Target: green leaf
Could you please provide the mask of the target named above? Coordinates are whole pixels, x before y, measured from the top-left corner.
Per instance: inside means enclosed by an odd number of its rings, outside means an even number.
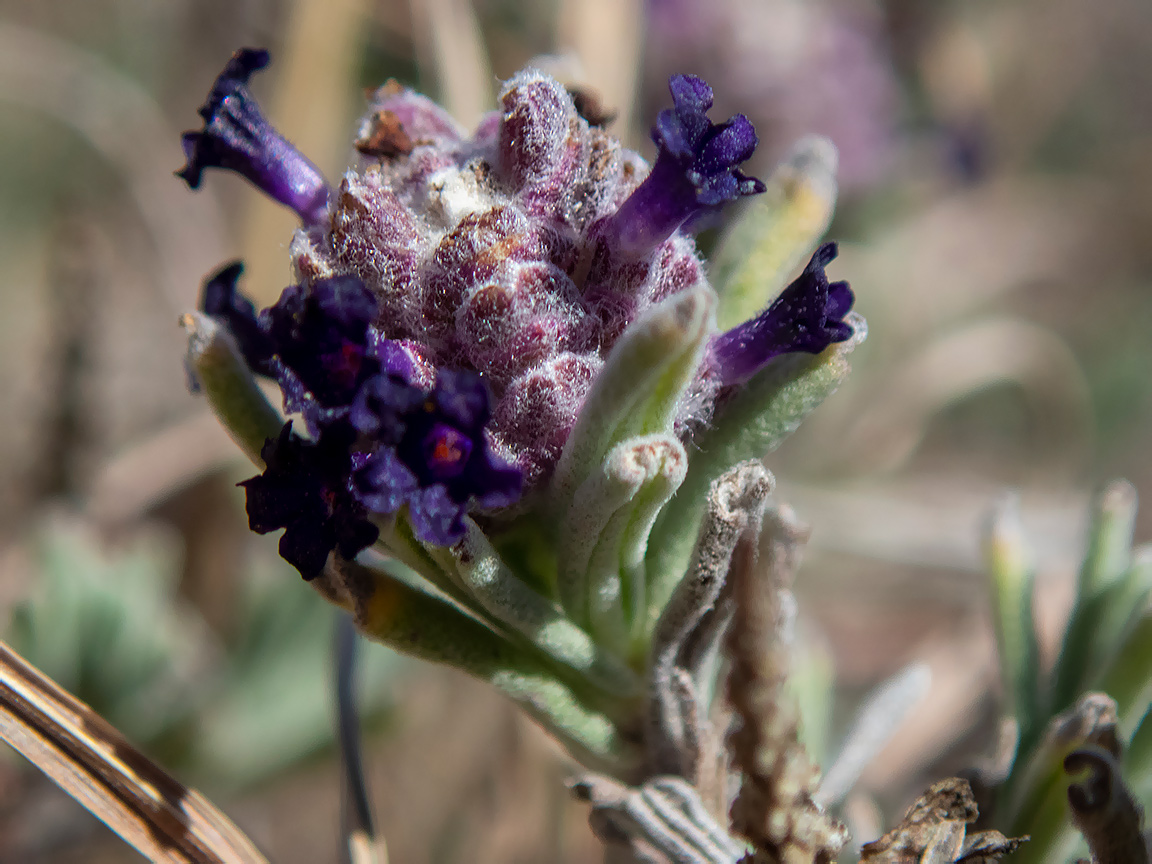
[[[1008,698],[1007,712],[1015,718],[1019,727],[1022,746],[1029,747],[1045,718],[1039,716],[1039,653],[1032,607],[1034,579],[1031,557],[1020,522],[1019,503],[1015,496],[1007,496],[996,508],[990,518],[984,541],[984,557],[991,582],[998,649],[1003,684]]]
[[[612,449],[598,472],[581,484],[563,521],[565,529],[559,538],[559,593],[573,619],[611,635],[611,643],[622,654],[626,652],[631,623],[644,591],[643,575],[638,565],[647,546],[647,534],[660,508],[684,478],[688,460],[681,444],[668,434],[631,437]],[[627,554],[631,568],[624,565]]]
[[[568,511],[575,493],[586,480],[597,473],[614,445],[633,436],[670,431],[677,403],[696,373],[708,336],[713,332],[715,296],[708,286],[698,286],[676,294],[659,303],[628,328],[613,347],[580,412],[578,420],[562,452],[549,491],[551,512],[559,519]]]
[[[353,565],[357,583],[347,592],[356,599],[357,626],[369,638],[416,657],[453,666],[495,686],[510,697],[572,751],[578,760],[614,774],[632,770],[639,755],[634,746],[621,739],[612,720],[582,699],[535,654],[524,651],[507,638],[444,599],[425,592],[382,571]]]
[[[1073,706],[1050,720],[1039,743],[1028,753],[1019,753],[1008,780],[1001,788],[997,817],[1010,835],[1031,835],[1031,840],[1014,854],[1014,862],[1025,864],[1067,860],[1068,854],[1077,844],[1079,836],[1067,820],[1068,806],[1066,797],[1067,779],[1063,761],[1069,753],[1086,745],[1106,746],[1111,750],[1117,746],[1117,715],[1115,702],[1103,694],[1089,693],[1079,698]]]
[[[634,697],[642,687],[639,678],[618,659],[604,650],[583,630],[565,617],[559,607],[526,585],[503,561],[475,522],[469,518],[465,520],[467,533],[460,542],[449,548],[426,545],[429,555],[443,557],[452,569],[461,587],[491,618],[524,637],[530,645],[546,656],[579,673],[581,679],[611,694]]]
[[[255,380],[230,333],[208,316],[200,313],[188,313],[183,316],[182,323],[188,335],[187,365],[199,387],[204,391],[214,412],[226,430],[256,466],[264,467],[260,454],[266,440],[277,437],[285,421],[269,402]]]
[[[240,637],[225,676],[197,718],[198,732],[193,762],[197,770],[211,777],[215,787],[241,788],[264,778],[332,745],[332,726],[330,684],[332,628],[338,611],[307,587],[279,558],[249,578],[242,600]],[[361,652],[359,705],[363,715],[376,717],[392,705],[398,676],[409,663],[383,646],[371,645]]]
[[[634,625],[644,622],[646,606],[646,582],[643,561],[650,531],[660,511],[682,482],[688,466],[688,458],[681,444],[671,435],[651,435],[628,439],[612,451],[642,469],[644,476],[634,496],[614,513],[602,530],[589,560],[584,581],[591,630],[596,639],[621,655],[628,654]]]
[[[1152,698],[1152,615],[1147,614],[1146,610],[1136,609],[1137,618],[1114,653],[1111,663],[1102,671],[1099,689],[1115,699],[1118,707],[1121,730],[1125,736],[1131,735],[1144,718]]]
[[[1088,550],[1079,575],[1077,595],[1054,672],[1052,710],[1062,710],[1073,702],[1086,687],[1094,672],[1098,672],[1100,651],[1093,645],[1099,638],[1112,639],[1115,635],[1100,633],[1105,620],[1116,615],[1108,610],[1115,605],[1115,598],[1126,591],[1120,587],[1131,565],[1131,548],[1137,504],[1135,489],[1125,481],[1115,481],[1106,488],[1096,501],[1090,529]]]
[[[1152,590],[1152,546],[1141,546],[1132,553],[1132,564],[1118,581],[1110,585],[1101,593],[1097,608],[1095,632],[1089,646],[1089,654],[1085,662],[1086,676],[1085,689],[1096,689],[1116,658],[1131,649],[1125,644],[1147,612],[1148,600]],[[1152,670],[1152,654],[1145,653],[1145,659]]]
[[[1138,799],[1147,805],[1152,799],[1152,708],[1146,700],[1143,712],[1130,739],[1130,743],[1124,754],[1124,773]]]
[[[60,519],[41,527],[33,550],[38,578],[36,591],[16,612],[7,632],[13,648],[143,746],[156,748],[171,744],[179,750],[164,755],[178,758],[183,755],[182,739],[213,671],[205,647],[206,627],[194,610],[183,606],[176,600],[179,548],[172,535],[158,530],[138,530],[113,548],[82,523]]]

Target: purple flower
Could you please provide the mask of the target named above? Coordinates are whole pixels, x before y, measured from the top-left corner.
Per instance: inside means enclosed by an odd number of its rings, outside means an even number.
[[[383,373],[397,376],[407,383],[416,375],[411,355],[400,343],[384,338],[374,326],[378,301],[357,276],[342,276],[319,280],[309,289],[296,285],[287,287],[276,304],[257,315],[253,302],[235,288],[244,267],[238,260],[223,267],[204,283],[200,309],[226,325],[234,336],[249,367],[257,374],[277,378],[284,390],[291,410],[307,410],[310,426],[345,415],[364,382]]]
[[[416,535],[427,542],[448,546],[464,535],[463,518],[471,501],[485,508],[507,506],[520,498],[522,473],[495,457],[484,433],[491,413],[488,391],[479,375],[461,370],[441,370],[432,392],[415,400],[412,389],[395,379],[375,379],[364,386],[351,417],[361,431],[376,435],[381,444],[352,475],[357,498],[373,512],[394,513],[405,503]]]
[[[268,334],[277,357],[319,405],[325,408],[345,408],[352,403],[362,383],[380,372],[381,361],[375,349],[380,345],[369,331],[377,313],[377,300],[357,276],[339,276],[317,281],[309,288],[297,285],[285,289],[277,303],[260,314],[261,327]]]
[[[321,574],[330,553],[335,550],[349,560],[377,539],[379,531],[367,518],[366,511],[350,492],[347,482],[352,460],[351,451],[356,432],[345,423],[328,427],[316,442],[309,442],[293,434],[290,421],[283,428],[278,438],[267,440],[261,452],[266,467],[263,473],[240,483],[246,490],[246,505],[251,530],[264,534],[281,528],[285,529],[278,546],[281,556],[298,569],[307,581]]]
[[[203,170],[211,167],[227,169],[239,173],[275,200],[295,210],[305,224],[318,224],[328,208],[329,187],[318,168],[297,150],[266,121],[246,84],[251,74],[269,63],[269,52],[259,49],[243,48],[236,52],[216,80],[212,90],[199,112],[205,122],[202,131],[184,133],[182,141],[188,163],[176,173],[194,189],[199,187]]]
[[[247,364],[253,371],[266,376],[273,375],[270,363],[274,349],[271,337],[260,327],[253,302],[237,290],[236,284],[243,271],[243,263],[238,260],[225,265],[208,279],[203,286],[200,307],[201,311],[217,320],[228,328],[234,337]]]
[[[838,254],[837,244],[828,241],[818,249],[801,275],[793,282],[758,316],[716,337],[711,344],[712,356],[718,367],[722,386],[743,383],[777,356],[789,352],[819,353],[831,344],[844,341],[852,336],[852,327],[842,320],[853,304],[854,296],[847,282],[828,283],[825,268]]]
[[[625,332],[666,297],[702,287],[707,276],[688,232],[731,201],[764,189],[739,170],[758,145],[752,125],[742,114],[717,124],[707,118],[714,94],[701,79],[680,74],[669,81],[674,106],[659,115],[653,133],[659,152],[648,174],[639,156],[581,118],[561,84],[530,70],[510,80],[501,93],[502,110],[471,139],[430,102],[392,84],[379,90],[364,130],[363,156],[331,198],[331,218],[320,219],[328,189],[310,165],[305,172],[319,192],[309,208],[318,222],[297,233],[290,247],[297,282],[261,313],[237,290],[238,264],[222,269],[205,284],[203,309],[229,327],[252,370],[279,382],[286,411],[303,413],[308,437],[282,436],[269,453],[278,460],[250,484],[253,525],[289,527],[283,545],[303,571],[314,572],[339,538],[330,521],[347,512],[354,527],[374,514],[406,518],[421,541],[445,546],[462,538],[468,513],[496,510],[545,488],[607,356]],[[845,283],[829,285],[822,272],[835,247],[824,247],[805,273],[763,315],[717,338],[669,427],[685,436],[710,417],[716,396],[785,351],[817,351],[851,332],[842,320],[852,297]],[[226,134],[261,151],[243,164],[275,177],[292,175],[299,158],[260,118],[244,84],[268,60],[265,52],[238,51],[204,107],[206,128],[189,136],[188,180],[199,180],[203,152],[221,146],[214,130],[227,118]],[[236,164],[251,151],[229,145],[223,152]],[[270,499],[279,488],[291,503],[281,512]]]
[[[262,533],[285,527],[280,553],[308,579],[319,573],[333,547],[349,558],[376,539],[376,529],[366,520],[369,512],[393,515],[405,504],[418,538],[445,546],[464,536],[463,518],[472,502],[484,508],[507,506],[520,498],[523,473],[495,456],[485,433],[492,413],[488,388],[475,372],[441,370],[430,390],[419,386],[412,356],[401,343],[384,338],[375,325],[378,301],[357,276],[342,276],[319,280],[310,287],[289,286],[275,305],[257,315],[252,303],[235,289],[243,265],[234,261],[205,283],[203,310],[223,321],[236,337],[246,361],[255,372],[278,378],[288,410],[302,410],[317,441],[311,443],[291,434],[290,425],[261,452],[268,469],[245,483],[251,528]]]
[[[763,182],[744,174],[736,167],[751,157],[758,143],[753,125],[744,115],[738,114],[722,124],[711,123],[706,114],[713,104],[713,91],[701,78],[688,75],[674,75],[668,84],[676,107],[660,112],[651,136],[658,147],[658,156],[650,174],[611,217],[607,232],[619,250],[628,255],[642,255],[662,242],[681,226],[697,224],[718,211],[725,202],[766,191]]]
[[[374,377],[365,382],[358,392],[350,410],[349,418],[354,427],[374,440],[387,445],[394,445],[400,442],[407,428],[408,417],[421,408],[425,399],[425,393],[400,376],[385,374]]]

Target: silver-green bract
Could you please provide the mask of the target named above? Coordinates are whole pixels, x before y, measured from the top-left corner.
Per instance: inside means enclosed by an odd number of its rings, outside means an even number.
[[[403,514],[381,525],[380,540],[356,562],[333,562],[314,586],[353,613],[363,634],[398,650],[457,667],[497,687],[527,710],[586,766],[632,782],[651,776],[666,761],[679,701],[670,694],[687,643],[700,640],[717,592],[701,588],[726,567],[735,541],[719,528],[735,507],[748,509],[741,519],[758,518],[772,479],[756,462],[773,451],[839,384],[848,371],[847,356],[866,334],[862,317],[850,315],[855,337],[818,355],[792,354],[772,362],[720,404],[707,426],[690,434],[674,429],[678,403],[685,398],[709,341],[717,331],[717,309],[739,317],[767,305],[785,284],[789,273],[812,252],[827,222],[836,196],[831,145],[812,139],[769,179],[769,194],[750,202],[722,244],[722,284],[687,289],[646,310],[616,343],[583,406],[549,483],[496,530],[468,520],[465,538],[450,548],[420,542]],[[258,455],[264,439],[275,435],[281,421],[259,393],[229,334],[201,315],[190,315],[190,365],[222,422],[250,456]],[[715,693],[715,681],[701,681],[700,692]]]

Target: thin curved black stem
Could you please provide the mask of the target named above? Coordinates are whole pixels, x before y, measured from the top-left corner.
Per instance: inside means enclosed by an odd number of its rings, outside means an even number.
[[[365,856],[365,852],[375,847],[382,849],[384,845],[377,840],[370,799],[364,774],[359,718],[356,706],[355,675],[358,637],[352,617],[341,611],[336,621],[334,647],[336,728],[344,777],[341,812],[342,860],[348,864],[359,864],[363,861],[378,858],[380,854]]]

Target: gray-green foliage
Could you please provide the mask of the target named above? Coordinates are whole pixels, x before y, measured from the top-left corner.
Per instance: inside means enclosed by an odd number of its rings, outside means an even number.
[[[1115,482],[1099,496],[1093,511],[1086,555],[1077,580],[1076,596],[1053,668],[1043,670],[1032,615],[1034,584],[1029,555],[1013,502],[1007,502],[993,517],[986,547],[997,621],[997,632],[1009,714],[1017,725],[1018,739],[1009,774],[999,779],[994,824],[1011,834],[1032,836],[1013,858],[1017,863],[1070,860],[1086,851],[1068,817],[1069,776],[1063,760],[1073,751],[1103,747],[1122,754],[1118,761],[1130,789],[1145,806],[1152,804],[1152,620],[1148,610],[1152,571],[1148,550],[1132,547],[1136,507],[1136,491],[1126,482]]]
[[[242,588],[234,645],[212,632],[194,608],[176,595],[181,550],[176,536],[153,526],[114,540],[106,540],[79,520],[59,518],[42,523],[30,550],[30,597],[16,608],[4,636],[20,654],[119,728],[129,739],[173,768],[217,786],[237,787],[259,779],[331,744],[330,646],[334,613],[278,560],[257,561]],[[400,663],[392,653],[371,647],[363,653],[362,701],[367,711],[378,714],[385,706]]]
[[[202,693],[212,680],[213,650],[202,622],[194,613],[174,602],[174,578],[179,557],[178,545],[173,537],[157,530],[121,541],[116,548],[102,549],[94,533],[78,524],[55,518],[41,527],[32,548],[33,591],[30,599],[16,608],[6,636],[14,648],[53,679],[102,715],[134,741],[157,743],[187,734],[196,707],[194,694]]]

